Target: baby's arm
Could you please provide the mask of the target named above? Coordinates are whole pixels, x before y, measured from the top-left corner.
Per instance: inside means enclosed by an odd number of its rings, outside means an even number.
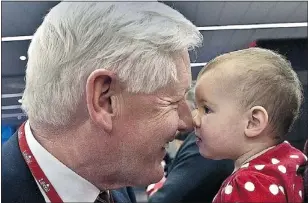
[[[287,198],[285,194],[284,187],[276,178],[260,173],[255,172],[251,171],[243,171],[234,177],[229,183],[221,192],[220,196],[221,202],[278,202],[280,203],[287,202]]]

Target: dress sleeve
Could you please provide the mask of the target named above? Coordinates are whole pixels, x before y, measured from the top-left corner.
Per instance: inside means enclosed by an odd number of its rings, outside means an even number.
[[[249,170],[241,172],[232,179],[230,181],[221,191],[221,198],[222,202],[280,202],[278,203],[288,202],[284,192],[284,187],[279,184],[279,180],[274,177],[266,175],[252,171]]]

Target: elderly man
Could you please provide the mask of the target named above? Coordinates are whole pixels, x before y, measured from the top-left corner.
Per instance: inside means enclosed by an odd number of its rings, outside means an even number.
[[[184,98],[185,93],[191,82],[190,62],[188,54],[188,50],[201,44],[202,37],[196,27],[179,13],[163,4],[156,2],[115,3],[109,2],[61,2],[50,11],[34,35],[28,51],[28,64],[26,72],[26,86],[22,100],[22,106],[28,116],[28,120],[2,148],[2,186],[3,203],[16,202],[92,202],[96,201],[127,202],[135,201],[131,189],[125,186],[145,185],[159,181],[163,175],[163,168],[160,164],[166,152],[165,145],[173,139],[176,131],[186,130],[191,127],[192,122],[189,110]]]

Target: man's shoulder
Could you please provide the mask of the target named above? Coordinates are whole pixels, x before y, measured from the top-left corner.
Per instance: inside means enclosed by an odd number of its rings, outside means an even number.
[[[2,198],[3,202],[9,203],[18,202],[30,202],[28,201],[45,202],[37,186],[35,181],[32,176],[31,173],[27,167],[18,146],[18,142],[17,133],[15,133],[7,142],[3,144],[2,149],[2,172],[1,176],[2,188]]]
[[[19,174],[20,168],[17,166],[19,165],[21,160],[22,160],[22,156],[18,147],[18,145],[17,134],[15,133],[7,142],[3,144],[2,149],[1,157],[2,161],[2,181],[11,180],[12,180],[21,175],[20,172]]]

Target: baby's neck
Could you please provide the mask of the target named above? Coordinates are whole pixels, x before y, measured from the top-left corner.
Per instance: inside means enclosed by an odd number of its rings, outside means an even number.
[[[235,161],[235,165],[234,172],[236,171],[243,165],[250,161],[263,154],[277,145],[277,142],[270,142],[272,143],[267,143],[261,144],[253,148],[252,149],[245,152]]]

